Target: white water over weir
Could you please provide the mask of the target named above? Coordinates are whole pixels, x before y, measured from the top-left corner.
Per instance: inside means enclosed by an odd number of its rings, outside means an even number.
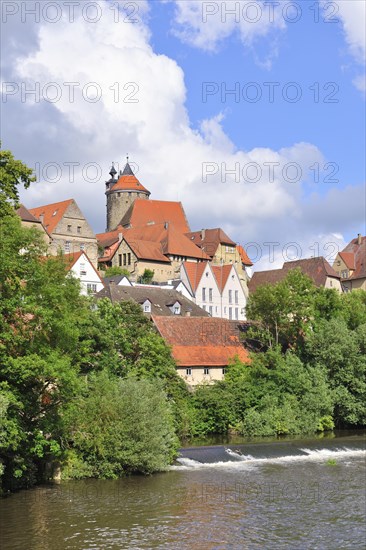
[[[352,457],[366,457],[365,440],[347,441],[347,445],[342,445],[342,441],[338,440],[319,441],[317,445],[305,446],[304,441],[294,442],[283,441],[279,442],[242,445],[224,445],[182,448],[175,465],[171,467],[172,470],[212,468],[233,469],[242,469],[255,467],[256,465],[288,463],[306,461],[326,462],[330,460],[336,463]]]

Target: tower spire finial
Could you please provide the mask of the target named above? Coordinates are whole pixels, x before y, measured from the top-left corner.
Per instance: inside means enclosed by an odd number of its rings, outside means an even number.
[[[128,164],[129,161],[129,153],[127,153],[126,158]]]

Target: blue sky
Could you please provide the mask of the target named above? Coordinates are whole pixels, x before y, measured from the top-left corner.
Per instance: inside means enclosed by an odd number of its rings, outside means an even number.
[[[60,17],[56,23],[49,22],[56,12],[40,13],[39,21],[21,10],[33,2],[13,2],[2,15],[2,145],[31,166],[39,166],[39,181],[21,196],[25,205],[30,207],[74,197],[97,233],[105,228],[104,185],[112,159],[122,166],[128,151],[142,182],[152,193],[151,199],[182,200],[192,229],[222,226],[239,244],[257,243],[263,253],[255,268],[276,267],[288,259],[286,245],[294,241],[298,247],[295,257],[310,257],[316,247],[324,255],[330,242],[338,249],[365,229],[365,3],[358,0],[339,0],[332,2],[277,2],[270,21],[267,2],[152,1],[118,2],[120,12],[109,9],[118,3],[98,0],[85,15],[80,8],[86,4],[75,2],[75,16],[72,22],[63,1],[57,0]],[[95,82],[102,92],[98,101],[91,102],[78,91],[72,102],[64,82],[78,82],[78,90]],[[51,103],[43,91],[54,82],[61,92],[59,100]],[[257,181],[249,167],[250,182],[244,181],[243,172],[253,163],[261,169]],[[21,88],[40,86],[40,97],[22,96]],[[126,6],[134,6],[138,21],[131,24],[126,20]],[[60,175],[52,181],[44,167],[55,164]],[[301,169],[301,177],[293,178],[294,171],[283,172],[292,162]],[[96,178],[86,177],[86,166],[96,164]],[[267,242],[278,243],[274,258],[269,257]],[[120,94],[115,102],[110,87],[118,81]],[[268,163],[277,164],[270,182]],[[134,89],[136,101],[129,103],[127,93]],[[238,7],[237,20],[225,11]],[[254,17],[254,8],[260,16],[255,23],[245,19]],[[69,163],[75,163],[74,177],[70,178]],[[237,87],[239,97],[224,93]],[[93,23],[93,6],[100,18]],[[295,94],[302,94],[298,102],[291,101]],[[252,101],[254,93],[261,94],[257,102]],[[298,21],[288,22],[297,12]],[[333,14],[334,23],[325,22]],[[274,95],[270,101],[270,86]]]

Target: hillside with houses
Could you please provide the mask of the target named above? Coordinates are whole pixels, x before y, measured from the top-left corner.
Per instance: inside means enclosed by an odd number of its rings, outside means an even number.
[[[37,228],[41,231],[50,255],[62,254],[66,262],[68,272],[81,281],[82,294],[94,294],[97,300],[107,298],[113,303],[129,300],[137,302],[161,335],[172,347],[177,363],[178,372],[188,384],[194,385],[222,380],[228,365],[240,348],[240,353],[246,353],[237,335],[248,324],[246,311],[249,296],[262,286],[276,284],[284,279],[291,270],[298,269],[312,280],[316,287],[334,289],[339,293],[357,289],[366,289],[366,237],[359,235],[349,243],[343,251],[339,252],[332,267],[323,256],[286,261],[281,269],[252,272],[253,264],[242,245],[233,241],[222,228],[206,228],[192,231],[182,203],[152,199],[150,191],[135,176],[127,158],[126,166],[118,174],[113,164],[105,185],[106,205],[106,231],[96,235],[82,212],[82,206],[72,199],[28,209],[22,204],[17,212],[24,226]],[[206,335],[212,331],[210,318],[222,320],[220,327],[224,326],[234,344],[229,346],[220,338],[220,330],[206,341]],[[161,317],[185,317],[181,322],[167,319],[166,323],[171,323],[168,337]],[[197,316],[200,320],[201,331],[195,329]],[[185,354],[177,351],[186,346]],[[114,276],[108,276],[108,272],[114,272]]]
[[[336,427],[361,427],[365,425],[366,374],[365,349],[366,312],[365,271],[365,237],[359,235],[338,255],[332,267],[324,258],[310,258],[284,263],[281,269],[251,273],[252,264],[244,248],[230,238],[222,228],[204,228],[192,232],[181,202],[150,200],[150,192],[137,180],[128,164],[118,177],[113,169],[107,182],[107,231],[96,235],[74,199],[28,209],[19,203],[18,188],[21,181],[27,186],[33,182],[31,169],[14,159],[10,151],[1,151],[0,226],[1,232],[0,299],[0,490],[11,492],[50,479],[115,478],[132,473],[150,473],[166,469],[176,456],[181,440],[231,433],[247,437],[325,433]]]

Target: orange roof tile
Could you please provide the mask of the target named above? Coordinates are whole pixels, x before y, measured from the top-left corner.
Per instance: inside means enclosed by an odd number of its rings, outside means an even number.
[[[247,266],[252,266],[253,264],[250,259],[245,250],[241,245],[237,245],[237,247],[236,247],[240,255],[242,263]]]
[[[348,269],[355,270],[355,256],[353,252],[339,252],[339,255],[345,264],[348,268]]]
[[[135,175],[121,175],[115,184],[111,187],[111,191],[116,191],[120,190],[125,191],[133,191],[142,192],[150,195],[150,193],[138,180]]]
[[[360,243],[358,238],[353,239],[345,248],[340,254],[352,254],[353,258],[353,267],[348,267],[355,270],[349,278],[350,279],[355,279],[366,278],[366,236],[360,236]],[[348,255],[347,258],[351,258]]]
[[[207,266],[207,262],[200,262],[196,263],[192,262],[183,262],[184,267],[191,287],[194,292],[196,292],[198,285]]]
[[[176,230],[182,233],[189,233],[189,227],[183,207],[180,202],[149,200],[137,198],[126,213],[121,221],[121,225],[126,226],[130,226],[133,228],[137,228],[151,224],[162,224],[166,223],[173,224]]]
[[[200,247],[204,249],[209,256],[213,257],[217,249],[220,244],[233,245],[235,246],[237,244],[220,228],[216,228],[212,229],[201,229],[203,230],[188,233],[187,236],[193,243]]]
[[[152,320],[160,334],[171,347],[173,356],[180,366],[227,366],[229,361],[237,355],[242,361],[249,362],[249,354],[240,341],[239,336],[239,323],[224,319],[205,317],[173,317],[152,316]]]
[[[232,346],[183,346],[173,345],[172,350],[172,354],[179,367],[180,366],[227,366],[236,355],[242,362],[249,362],[249,357],[248,352],[243,348]]]
[[[211,266],[213,272],[219,288],[221,292],[224,290],[227,281],[233,266],[231,265],[233,264],[224,264],[221,266]]]
[[[175,226],[168,223],[169,224],[155,224],[142,227],[126,229],[124,231],[124,238],[128,244],[139,241],[140,243],[147,242],[159,244],[160,253],[166,256],[171,255],[202,259],[208,259],[208,256],[196,246],[183,234],[177,230]]]
[[[160,243],[142,240],[132,240],[128,234],[125,236],[125,240],[138,259],[151,260],[161,262],[168,263],[171,261],[162,253]]]
[[[60,202],[46,205],[30,209],[28,210],[32,215],[41,220],[43,224],[49,233],[53,232],[64,215],[67,209],[75,199],[70,199]]]

